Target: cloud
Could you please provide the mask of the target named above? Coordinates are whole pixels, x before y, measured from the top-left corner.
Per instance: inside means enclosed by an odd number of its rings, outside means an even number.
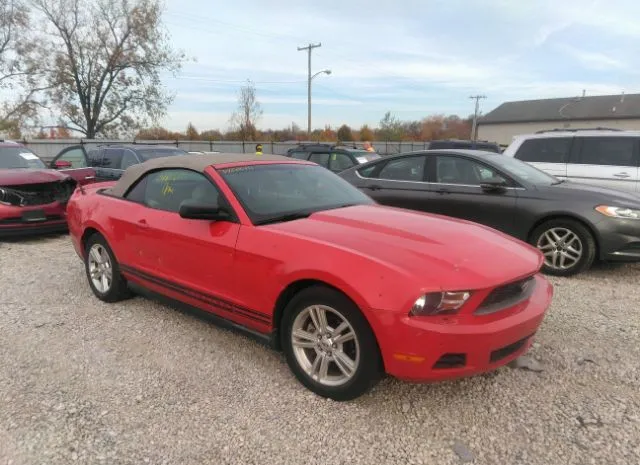
[[[602,53],[577,48],[567,45],[559,45],[558,49],[585,67],[594,70],[599,70],[626,69],[627,65],[617,59]]]
[[[249,79],[254,81],[265,111],[261,127],[287,126],[293,121],[306,126],[307,54],[296,47],[318,42],[323,45],[312,52],[312,70],[332,69],[332,76],[319,76],[313,83],[314,127],[346,123],[357,126],[364,122],[376,124],[387,109],[406,117],[417,118],[435,113],[457,113],[464,116],[474,111],[467,96],[480,92],[490,97],[481,104],[487,110],[503,101],[580,95],[585,88],[588,95],[638,91],[636,68],[640,69],[640,59],[635,52],[640,30],[635,23],[640,14],[640,3],[635,0],[617,0],[615,8],[608,1],[588,0],[517,2],[510,0],[486,0],[478,3],[465,0],[406,0],[400,9],[394,0],[379,0],[372,9],[370,2],[334,0],[316,3],[293,0],[240,0],[216,6],[215,12],[205,0],[169,0],[167,20],[175,46],[198,58],[186,66],[180,79],[165,79],[167,86],[178,95],[170,111],[172,124],[182,129],[191,115],[207,122],[206,126],[225,126],[235,108],[238,89]]]
[[[178,96],[182,102],[197,102],[201,104],[222,103],[237,103],[237,95],[232,93],[226,94],[198,93],[185,93]],[[259,104],[307,104],[307,98],[287,97],[258,97]],[[313,98],[313,105],[327,105],[331,106],[340,105],[361,105],[362,101],[354,100],[333,98]]]

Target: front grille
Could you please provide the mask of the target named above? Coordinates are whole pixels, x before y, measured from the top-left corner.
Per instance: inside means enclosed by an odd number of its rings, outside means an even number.
[[[0,219],[0,225],[26,224],[30,224],[30,222],[25,220],[21,217],[13,217],[9,218]],[[59,215],[46,215],[46,222],[52,221],[56,221],[65,219]]]
[[[502,348],[496,350],[491,353],[490,358],[490,362],[493,363],[497,362],[515,353],[524,347],[532,335],[531,335],[516,342]]]
[[[433,367],[435,369],[443,369],[460,368],[466,366],[466,354],[460,353],[448,353],[440,357],[436,362]]]
[[[52,203],[56,201],[63,203],[67,203],[75,188],[76,182],[70,178],[65,180],[48,183],[31,184],[16,186],[4,187],[0,186],[0,201],[8,203],[15,206],[29,206],[44,205]]]
[[[497,312],[510,307],[529,298],[535,287],[535,278],[532,276],[525,279],[502,286],[495,289],[489,294],[474,313],[477,315],[485,315]]]

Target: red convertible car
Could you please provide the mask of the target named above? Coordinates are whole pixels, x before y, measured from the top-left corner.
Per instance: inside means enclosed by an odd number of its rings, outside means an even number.
[[[367,391],[385,372],[408,381],[431,381],[477,374],[500,367],[527,350],[552,300],[552,286],[539,273],[544,258],[535,248],[489,228],[460,220],[380,206],[336,175],[313,163],[284,157],[223,154],[168,157],[129,167],[119,181],[95,184],[74,192],[68,206],[69,229],[77,253],[84,261],[89,284],[97,298],[111,303],[126,298],[136,286],[208,312],[267,339],[285,352],[289,366],[300,382],[317,394],[339,400],[353,399]]]
[[[67,229],[65,206],[77,184],[86,184],[94,180],[95,172],[92,168],[49,170],[36,154],[22,145],[14,142],[0,141],[0,237],[16,236],[63,231]]]

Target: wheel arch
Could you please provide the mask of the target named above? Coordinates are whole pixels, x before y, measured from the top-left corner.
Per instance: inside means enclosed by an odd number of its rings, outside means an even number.
[[[104,235],[100,230],[93,226],[89,226],[84,229],[80,241],[82,253],[84,254],[86,249],[86,245],[89,238],[95,234],[98,234],[104,237]]]
[[[546,222],[553,220],[572,220],[582,225],[587,229],[594,239],[596,248],[596,257],[600,257],[600,238],[594,226],[590,222],[579,216],[572,213],[564,212],[553,212],[545,215],[537,219],[535,223],[530,228],[527,234],[527,241],[531,244],[533,237],[533,233],[538,227]]]
[[[282,349],[280,340],[282,319],[283,319],[284,311],[289,303],[297,294],[306,289],[315,286],[322,286],[333,290],[342,294],[352,302],[357,307],[369,326],[373,334],[380,353],[382,353],[379,340],[378,335],[371,320],[362,308],[362,304],[363,300],[360,296],[354,297],[351,292],[320,278],[300,278],[291,282],[281,291],[276,300],[274,307],[272,326],[273,324],[272,345],[277,351]],[[383,357],[380,362],[384,364]]]

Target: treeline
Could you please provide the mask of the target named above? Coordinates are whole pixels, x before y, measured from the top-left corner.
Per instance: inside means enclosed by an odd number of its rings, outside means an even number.
[[[401,121],[388,111],[375,128],[364,125],[359,128],[352,128],[345,124],[337,128],[327,126],[323,129],[316,129],[309,135],[295,124],[283,129],[253,130],[249,138],[242,130],[232,129],[227,131],[213,130],[207,130],[199,131],[191,122],[183,132],[169,130],[162,127],[156,127],[140,130],[136,136],[136,140],[193,140],[214,141],[227,140],[231,141],[244,140],[253,141],[253,140],[278,142],[311,140],[328,142],[335,141],[423,141],[443,139],[468,139],[471,134],[471,118],[463,119],[455,115],[434,115],[415,121]]]

